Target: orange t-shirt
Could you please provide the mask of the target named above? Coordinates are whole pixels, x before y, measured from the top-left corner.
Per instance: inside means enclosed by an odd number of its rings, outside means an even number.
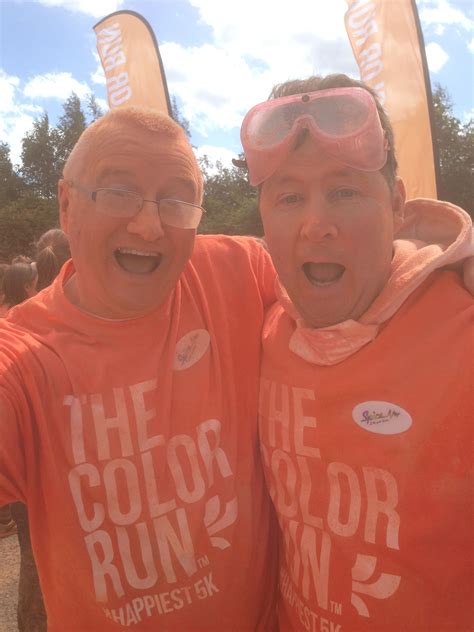
[[[304,361],[287,347],[296,325],[279,304],[271,307],[265,324],[260,405],[260,431],[268,485],[277,511],[281,531],[279,612],[281,632],[379,632],[466,632],[472,630],[472,565],[473,545],[472,500],[472,349],[473,301],[452,272],[435,272],[410,296],[394,316],[382,326],[377,337],[345,361],[331,366],[320,366]]]
[[[28,504],[32,541],[47,611],[49,632],[104,632],[130,627],[141,631],[211,632],[267,632],[274,629],[277,568],[276,530],[257,445],[257,413],[260,336],[265,306],[273,299],[274,272],[267,254],[255,240],[247,238],[199,237],[193,255],[168,302],[145,317],[124,321],[103,320],[77,310],[64,296],[63,285],[73,271],[68,264],[54,284],[29,301],[13,309],[0,328],[0,505],[20,499]]]

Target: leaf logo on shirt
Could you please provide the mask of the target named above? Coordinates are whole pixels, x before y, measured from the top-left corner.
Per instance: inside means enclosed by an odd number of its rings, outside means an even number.
[[[352,570],[352,588],[351,603],[354,607],[360,616],[370,618],[369,610],[366,603],[362,598],[360,594],[377,599],[386,599],[392,596],[397,590],[402,577],[382,572],[375,581],[369,582],[374,576],[377,562],[377,558],[372,556],[358,554]]]
[[[218,496],[214,496],[207,501],[205,507],[204,523],[210,537],[211,544],[215,547],[220,549],[224,549],[230,547],[230,542],[224,538],[215,536],[215,534],[225,529],[236,521],[238,510],[237,499],[235,498],[226,503],[223,513],[221,515],[221,503]]]

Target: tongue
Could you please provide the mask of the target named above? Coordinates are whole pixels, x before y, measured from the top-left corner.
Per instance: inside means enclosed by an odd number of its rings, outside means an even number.
[[[145,274],[153,271],[159,266],[159,258],[156,256],[149,256],[129,254],[116,251],[115,256],[118,263],[125,271],[140,274]]]
[[[345,269],[342,265],[334,263],[309,263],[305,264],[305,271],[309,279],[317,282],[324,283],[334,282],[341,277]]]

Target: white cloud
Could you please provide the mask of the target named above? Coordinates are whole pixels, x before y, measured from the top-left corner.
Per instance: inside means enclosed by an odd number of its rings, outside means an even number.
[[[20,112],[16,114],[9,114],[5,115],[0,118],[0,139],[5,142],[10,146],[10,156],[12,163],[17,165],[21,162],[20,158],[22,149],[22,140],[25,135],[32,127],[35,119],[31,115]]]
[[[215,168],[217,162],[221,162],[222,166],[229,168],[232,167],[232,158],[237,158],[237,154],[224,147],[208,145],[203,145],[196,149],[195,150],[195,154],[198,159],[203,158],[205,155],[211,163],[210,174],[217,170]]]
[[[14,109],[15,93],[20,83],[20,79],[17,77],[8,75],[2,70],[0,70],[0,112],[10,112]]]
[[[60,7],[75,12],[81,12],[97,18],[105,17],[110,13],[117,11],[123,6],[124,0],[96,0],[38,0],[40,4],[49,7]]]
[[[97,68],[95,72],[90,75],[91,79],[94,84],[104,85],[106,84],[106,80],[104,72],[101,63]]]
[[[449,56],[443,48],[439,44],[435,43],[429,43],[426,47],[426,53],[429,70],[434,73],[439,72],[447,62],[449,58]]]
[[[462,118],[462,122],[465,124],[469,123],[470,121],[474,121],[474,106],[470,111],[464,112]]]
[[[103,111],[104,113],[108,111],[109,109],[108,103],[105,99],[96,97],[96,101],[99,106]]]
[[[31,98],[55,98],[65,100],[70,96],[71,92],[75,92],[79,98],[83,98],[92,91],[86,83],[82,83],[72,77],[71,73],[67,72],[61,72],[59,73],[47,73],[43,75],[38,75],[27,82],[23,91],[24,95]]]
[[[325,3],[321,12],[321,2],[302,0],[291,0],[291,12],[285,0],[240,0],[237,4],[213,0],[189,0],[199,13],[201,23],[208,25],[212,32],[211,42],[198,47],[184,47],[174,42],[162,43],[160,49],[171,94],[179,96],[182,103],[182,114],[203,137],[217,129],[229,130],[239,126],[246,110],[257,102],[265,100],[274,84],[290,79],[331,72],[344,72],[358,76],[358,70],[346,35],[343,18],[347,6],[344,0],[335,0]]]
[[[11,153],[11,159],[14,164],[19,164],[22,146],[21,141],[25,134],[32,127],[35,117],[30,113],[40,113],[44,110],[38,105],[29,103],[25,103],[21,101],[20,79],[15,76],[9,75],[0,68],[0,140],[7,143],[10,147]]]
[[[106,80],[105,75],[99,54],[93,50],[92,52],[93,56],[97,63],[97,67],[94,73],[93,72],[90,76],[93,83],[101,85],[106,85]]]
[[[474,30],[474,22],[459,8],[453,7],[448,0],[423,0],[422,7],[419,13],[420,19],[424,26],[429,26],[433,25],[436,29],[439,25],[445,25],[456,26],[464,30],[469,32]]]

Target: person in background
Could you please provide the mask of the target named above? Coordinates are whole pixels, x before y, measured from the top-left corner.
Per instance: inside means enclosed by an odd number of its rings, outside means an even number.
[[[0,308],[0,317],[5,316],[11,308],[34,296],[37,292],[37,287],[38,275],[35,263],[14,262],[5,270],[3,278],[3,302]]]
[[[53,228],[44,233],[38,240],[36,244],[36,257],[35,257],[38,273],[38,291],[50,285],[59,273],[62,266],[71,257],[68,238],[60,228]]]
[[[241,133],[251,183],[259,188],[259,204],[268,247],[278,274],[278,302],[268,310],[264,327],[260,403],[260,436],[268,486],[280,523],[280,595],[278,608],[281,632],[326,631],[376,632],[472,630],[472,520],[472,351],[473,299],[446,265],[471,252],[472,223],[467,213],[449,203],[426,199],[406,201],[403,181],[398,177],[392,127],[374,93],[360,82],[341,74],[285,83],[275,88],[270,100],[251,109],[243,123]]]

